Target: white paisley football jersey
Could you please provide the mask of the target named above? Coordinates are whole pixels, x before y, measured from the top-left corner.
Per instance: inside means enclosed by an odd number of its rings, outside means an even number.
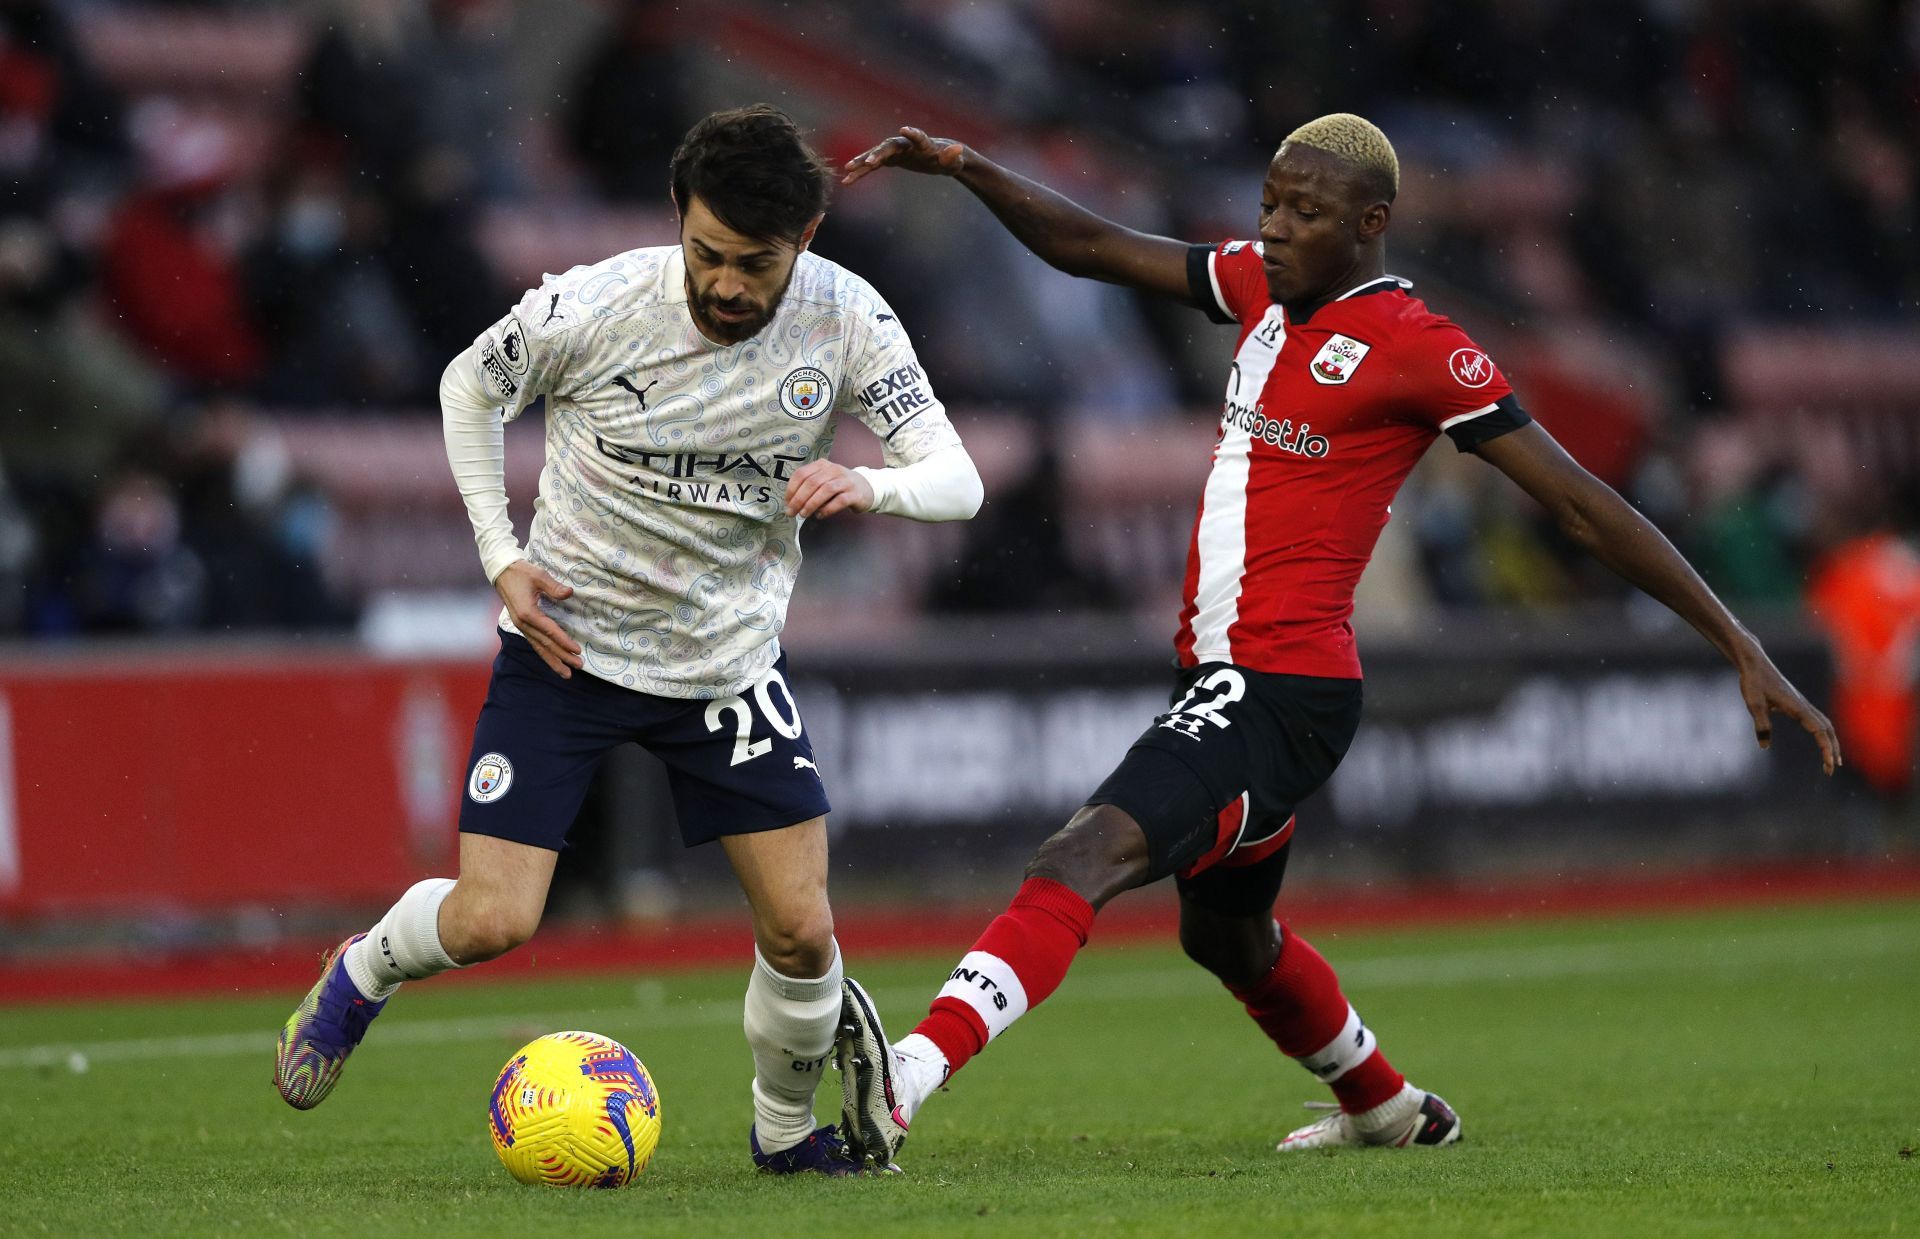
[[[510,421],[538,396],[547,397],[545,460],[525,555],[574,591],[542,605],[583,647],[584,667],[597,677],[653,695],[707,699],[740,693],[774,662],[801,555],[798,522],[785,512],[786,481],[802,464],[829,455],[838,413],[853,413],[882,439],[888,467],[909,465],[960,441],[892,310],[866,281],[831,261],[803,252],[774,318],[744,343],[719,346],[699,334],[689,312],[682,250],[676,246],[639,249],[549,278],[481,336],[471,354],[483,387]]]

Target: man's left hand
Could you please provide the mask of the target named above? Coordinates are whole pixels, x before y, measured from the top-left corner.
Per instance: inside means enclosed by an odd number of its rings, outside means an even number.
[[[1840,745],[1833,726],[1826,716],[1809,702],[1778,670],[1764,652],[1755,645],[1735,658],[1743,698],[1753,720],[1757,741],[1762,748],[1769,747],[1772,736],[1771,714],[1777,712],[1792,718],[1814,737],[1822,752],[1824,772],[1830,776],[1842,761]]]
[[[864,476],[831,461],[822,459],[813,461],[801,467],[789,480],[786,496],[786,509],[789,515],[801,518],[827,518],[845,510],[864,512],[871,509],[875,499],[872,487]]]

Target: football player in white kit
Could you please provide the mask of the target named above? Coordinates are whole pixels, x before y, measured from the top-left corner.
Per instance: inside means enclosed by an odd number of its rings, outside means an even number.
[[[842,972],[827,895],[827,803],[778,641],[799,561],[802,523],[852,510],[934,521],[970,518],[983,498],[978,475],[889,307],[862,278],[807,251],[826,205],[831,175],[784,113],[761,105],[709,116],[690,131],[671,163],[680,245],[636,250],[546,280],[448,366],[440,386],[448,452],[488,577],[502,598],[501,651],[475,732],[462,804],[459,876],[416,883],[371,930],[343,941],[281,1033],[275,1081],[288,1103],[305,1110],[325,1099],[369,1023],[400,983],[496,958],[535,933],[559,851],[602,754],[635,740],[666,762],[685,843],[720,841],[748,898],[756,948],[743,1019],[755,1066],[750,1153],[764,1171],[842,1174],[856,1170],[833,1127],[815,1128],[811,1103],[836,1035]],[[546,397],[546,459],[526,548],[515,543],[503,480],[503,424]],[[827,459],[841,412],[856,416],[884,440],[886,467],[847,469]]]

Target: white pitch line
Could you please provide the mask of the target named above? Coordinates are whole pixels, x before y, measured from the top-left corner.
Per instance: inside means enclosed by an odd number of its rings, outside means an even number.
[[[116,1061],[271,1054],[276,1044],[277,1030],[104,1041],[89,1043],[47,1044],[0,1051],[0,1069],[60,1066],[78,1052],[91,1064]],[[564,1013],[533,1013],[449,1019],[400,1021],[382,1028],[381,1043],[438,1044],[509,1037],[533,1026],[556,1028],[581,1019],[583,1011],[575,1009]],[[739,1013],[716,1004],[687,1004],[678,1006],[601,1010],[584,1013],[604,1023],[644,1020],[651,1027],[682,1027],[738,1021]]]
[[[1340,967],[1343,984],[1353,990],[1424,987],[1577,976],[1630,978],[1650,974],[1742,972],[1793,964],[1834,963],[1920,955],[1920,927],[1910,921],[1891,921],[1804,931],[1785,930],[1665,942],[1559,945],[1399,955],[1357,960]],[[397,1020],[382,1026],[380,1043],[440,1044],[510,1038],[537,1028],[560,1028],[583,1022],[605,1028],[644,1026],[647,1030],[734,1025],[741,1019],[739,1006],[732,1002],[660,1003],[613,1009],[573,1009],[448,1019]],[[77,1054],[94,1063],[269,1054],[277,1034],[261,1031],[43,1044],[0,1049],[0,1069],[59,1067]],[[1060,989],[1049,1005],[1108,1004],[1214,994],[1218,987],[1197,968],[1180,966],[1082,977]],[[875,997],[883,1008],[917,1010],[932,987],[922,992],[882,988]]]

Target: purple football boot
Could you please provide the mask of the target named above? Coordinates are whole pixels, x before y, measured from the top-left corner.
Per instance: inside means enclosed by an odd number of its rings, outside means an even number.
[[[321,977],[283,1027],[279,1037],[274,1081],[285,1102],[300,1110],[312,1109],[326,1098],[338,1080],[348,1056],[361,1041],[370,1022],[385,1006],[362,996],[347,974],[343,959],[346,948],[366,935],[358,934],[344,941],[324,957]]]
[[[750,1130],[750,1148],[753,1160],[762,1173],[773,1174],[818,1173],[835,1177],[853,1176],[862,1173],[863,1166],[853,1159],[834,1125],[827,1125],[817,1129],[793,1147],[770,1153],[762,1152],[756,1128]]]

